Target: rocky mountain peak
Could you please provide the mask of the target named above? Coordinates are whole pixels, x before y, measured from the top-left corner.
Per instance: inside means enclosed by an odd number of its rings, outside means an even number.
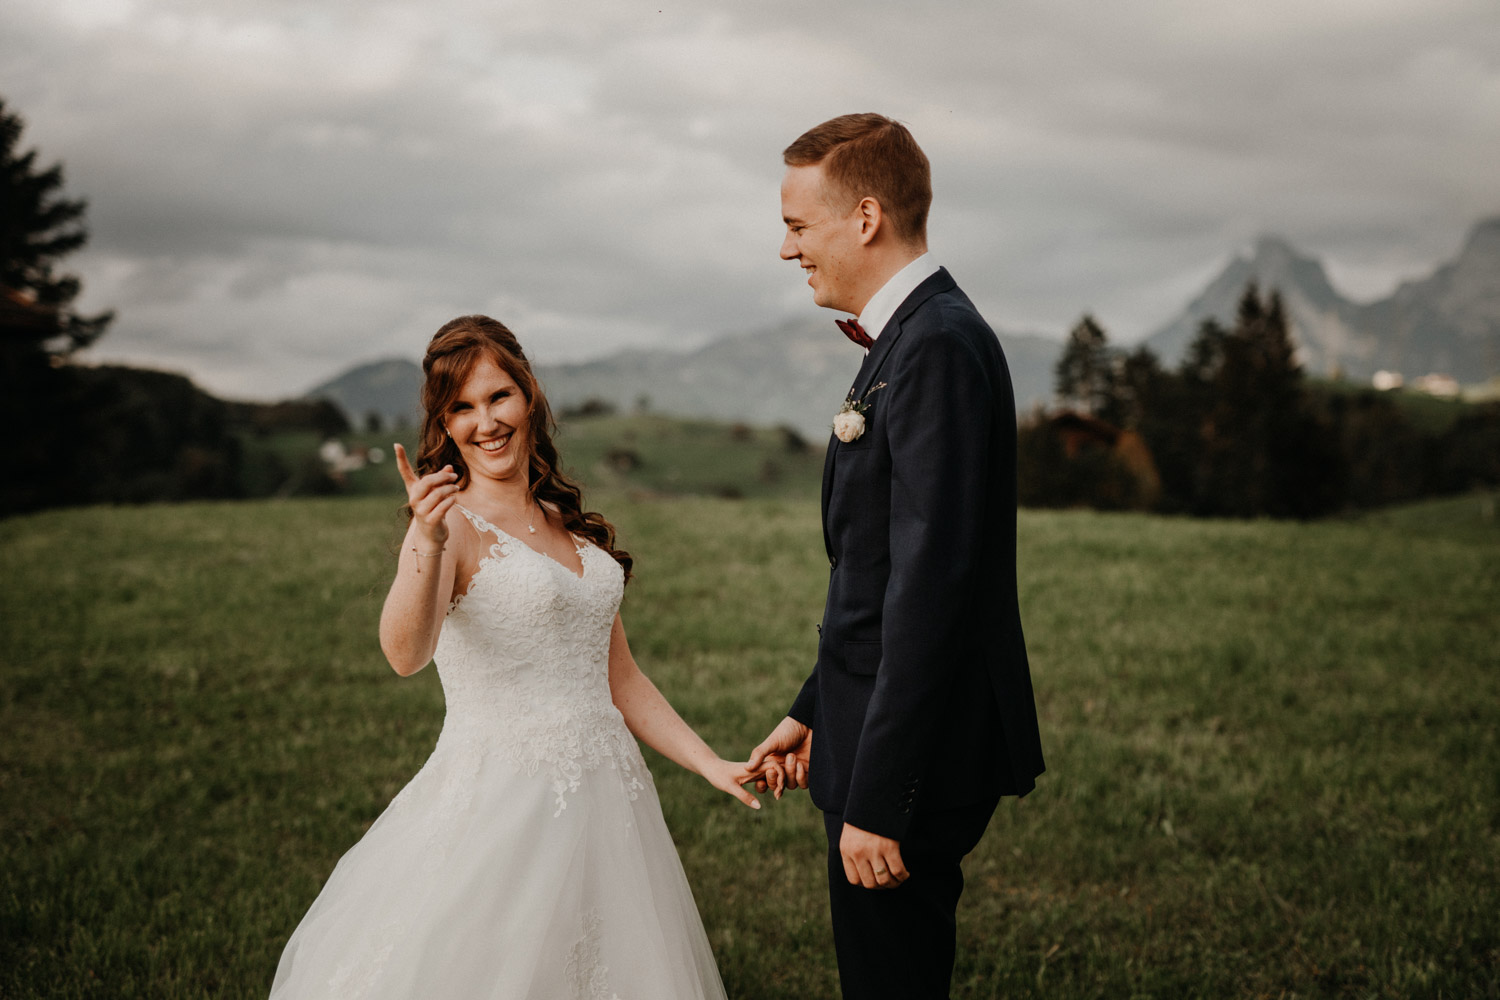
[[[1500,214],[1477,223],[1471,231],[1464,250],[1464,255],[1474,252],[1490,254],[1500,254]]]
[[[1255,242],[1253,255],[1248,264],[1249,270],[1263,289],[1274,287],[1285,297],[1300,296],[1321,309],[1334,308],[1341,298],[1328,279],[1326,271],[1319,260],[1301,253],[1283,238],[1273,235],[1263,235]]]
[[[1453,265],[1454,271],[1469,275],[1494,291],[1500,291],[1500,216],[1481,222],[1472,229],[1460,254]]]
[[[1500,370],[1500,215],[1482,221],[1471,230],[1460,254],[1425,278],[1404,283],[1389,298],[1363,305],[1344,298],[1332,285],[1320,260],[1300,254],[1288,241],[1273,235],[1259,237],[1249,252],[1238,254],[1181,315],[1152,335],[1146,342],[1170,363],[1175,361],[1206,317],[1230,324],[1244,286],[1253,279],[1263,290],[1278,290],[1287,306],[1300,360],[1310,372],[1365,379],[1381,368],[1412,375],[1445,372],[1467,382],[1482,381]]]
[[[1408,299],[1414,294],[1429,299],[1429,308],[1445,320],[1462,338],[1493,339],[1500,333],[1500,216],[1480,222],[1472,229],[1459,256],[1406,294]]]
[[[1301,364],[1316,372],[1341,369],[1349,355],[1368,351],[1348,322],[1349,305],[1332,286],[1321,262],[1298,251],[1289,241],[1269,233],[1258,238],[1247,252],[1239,252],[1180,316],[1148,338],[1148,345],[1171,364],[1179,357],[1204,320],[1212,318],[1224,324],[1232,323],[1246,286],[1253,281],[1263,292],[1278,291],[1288,310]]]

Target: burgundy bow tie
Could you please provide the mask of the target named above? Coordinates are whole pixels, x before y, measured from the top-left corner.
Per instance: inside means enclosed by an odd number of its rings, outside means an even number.
[[[864,331],[857,319],[852,320],[835,320],[837,327],[853,342],[868,351],[873,345],[875,341]]]

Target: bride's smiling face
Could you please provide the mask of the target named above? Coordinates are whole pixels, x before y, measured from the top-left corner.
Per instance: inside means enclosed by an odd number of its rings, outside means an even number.
[[[458,395],[448,408],[444,423],[472,477],[500,480],[526,479],[529,461],[528,420],[529,405],[521,389],[510,375],[487,355],[482,355]]]

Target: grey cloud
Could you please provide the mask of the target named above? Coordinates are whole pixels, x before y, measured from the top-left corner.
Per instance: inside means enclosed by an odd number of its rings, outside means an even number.
[[[1207,272],[1259,232],[1278,231],[1374,293],[1451,255],[1471,222],[1500,208],[1491,177],[1500,111],[1500,32],[1490,0],[1385,0],[1213,5],[1176,1],[796,5],[780,0],[714,9],[608,0],[531,4],[266,2],[15,0],[0,45],[0,90],[31,122],[28,139],[67,164],[70,191],[90,197],[94,245],[79,260],[91,305],[117,307],[120,317],[99,353],[188,369],[210,386],[242,395],[276,395],[373,356],[416,353],[427,332],[454,313],[484,307],[534,332],[539,360],[573,359],[631,344],[688,344],[813,309],[794,267],[776,260],[779,150],[806,126],[846,110],[882,110],[909,122],[935,164],[934,245],[998,325],[1060,334],[1087,308],[1117,335],[1138,336],[1176,310]]]

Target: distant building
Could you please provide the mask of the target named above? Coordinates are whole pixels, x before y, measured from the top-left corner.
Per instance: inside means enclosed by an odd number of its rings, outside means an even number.
[[[1458,382],[1453,376],[1440,373],[1433,373],[1416,378],[1413,383],[1413,387],[1417,390],[1436,397],[1445,398],[1457,398],[1460,393],[1460,386]]]
[[[1156,504],[1161,494],[1160,476],[1149,448],[1142,437],[1134,431],[1120,428],[1090,415],[1073,411],[1063,411],[1049,418],[1050,427],[1061,439],[1065,455],[1070,459],[1077,458],[1081,452],[1095,448],[1109,453],[1135,484],[1137,506],[1147,510]]]
[[[368,464],[381,462],[384,457],[384,452],[377,448],[370,449],[357,444],[351,451],[339,438],[329,438],[319,447],[319,455],[331,474],[338,478],[344,474],[364,468]]]

